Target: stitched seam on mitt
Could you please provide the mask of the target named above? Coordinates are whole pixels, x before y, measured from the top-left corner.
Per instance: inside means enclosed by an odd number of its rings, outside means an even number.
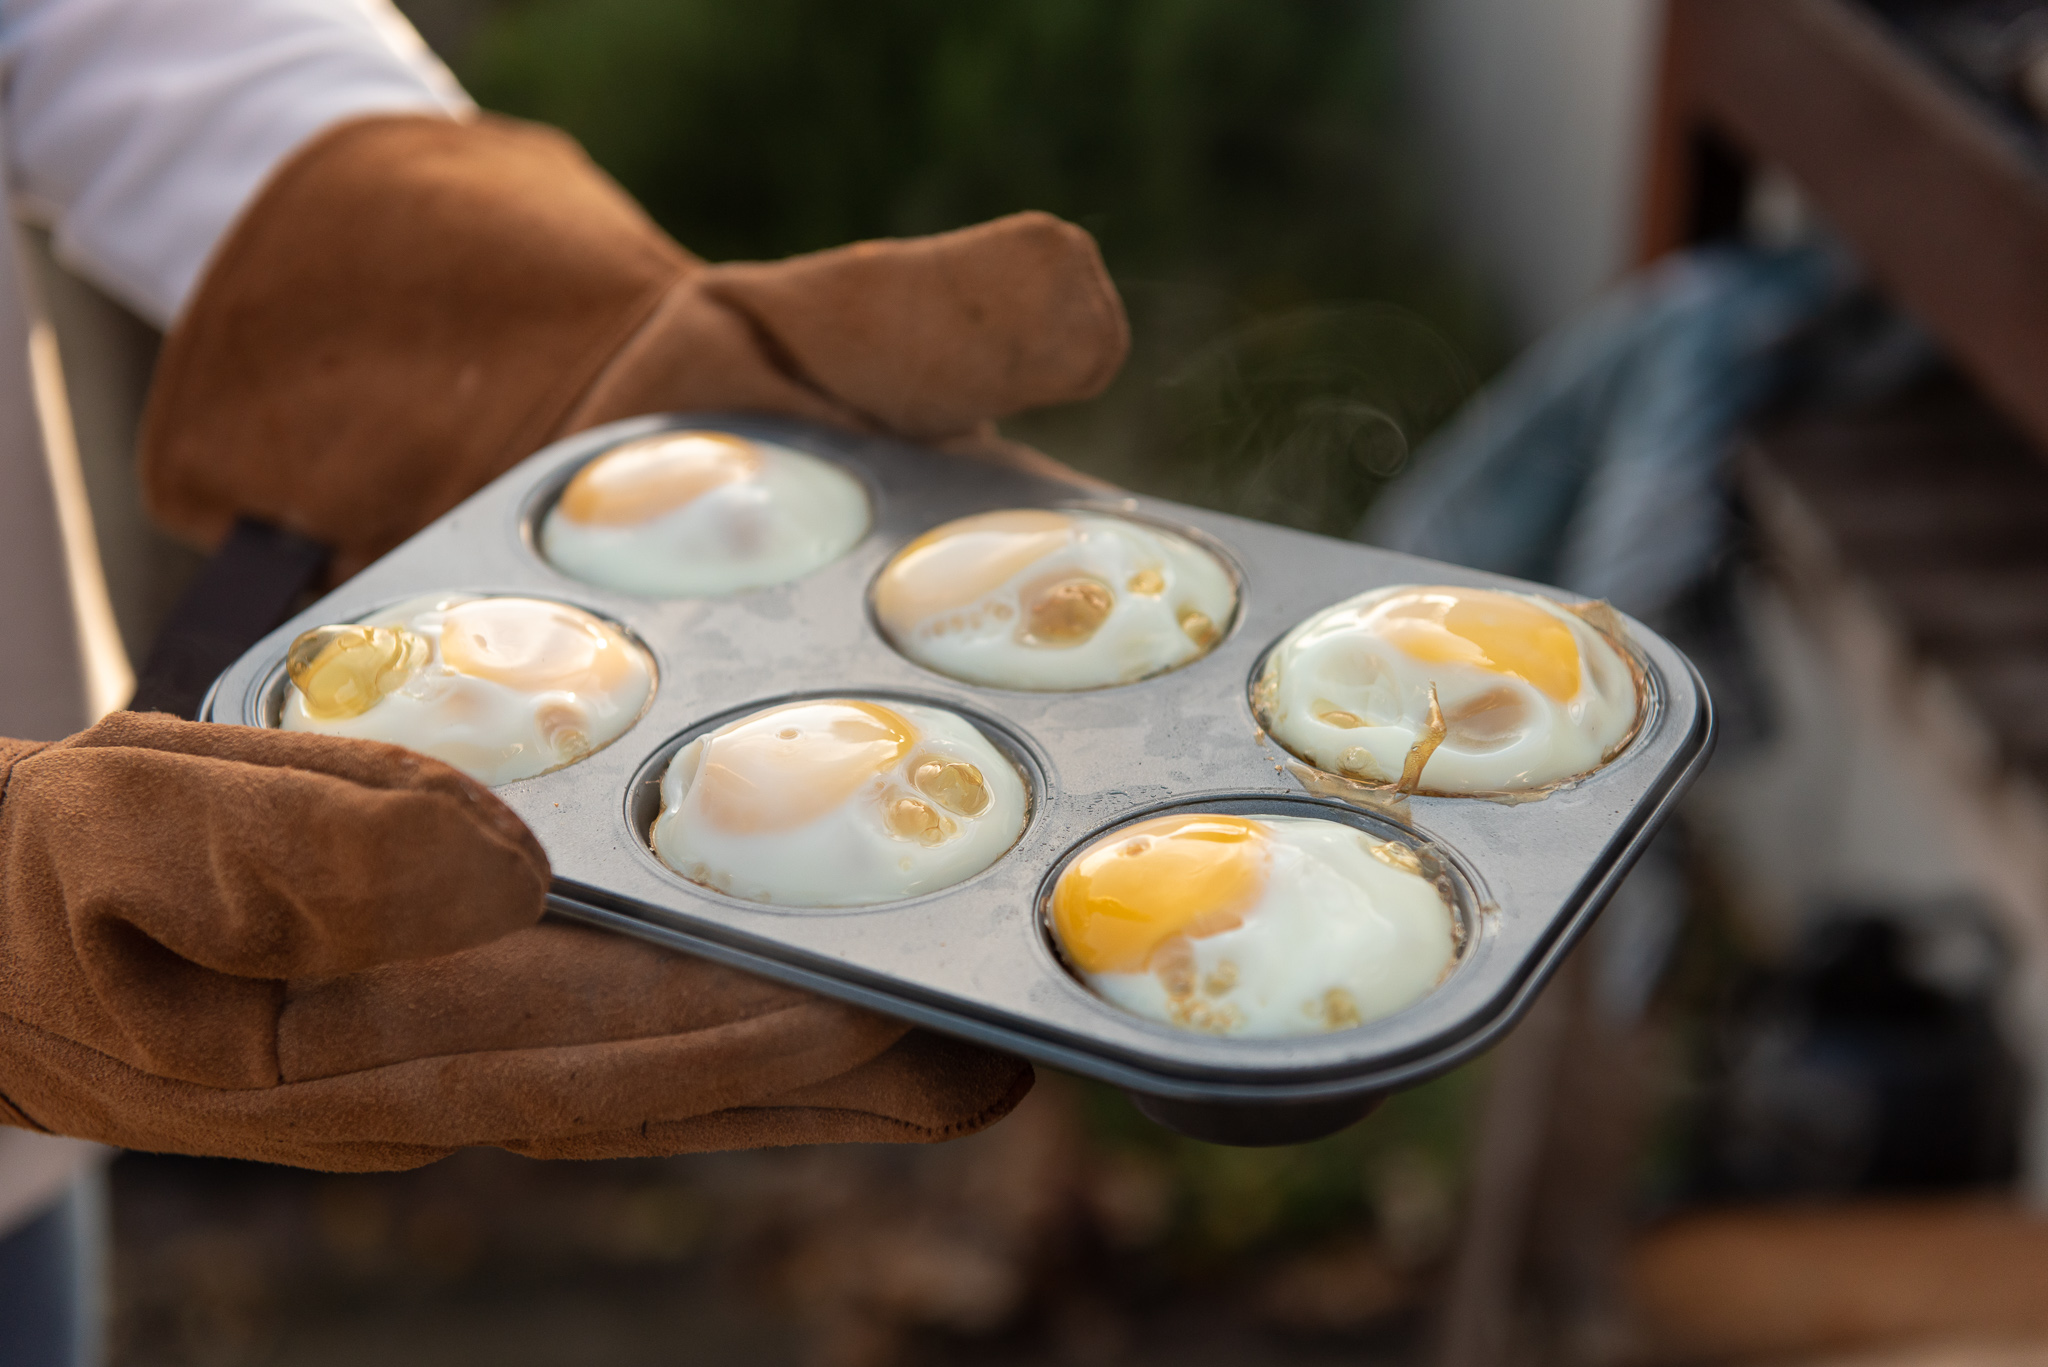
[[[514,459],[569,433],[571,423],[619,357],[648,328],[672,290],[688,276],[680,267],[676,277],[647,291],[646,298],[637,308],[624,309],[622,319],[602,341],[593,347],[587,373],[579,377],[572,373],[559,394],[545,396],[534,405],[533,416],[521,422],[506,448],[515,452]],[[498,463],[501,468],[510,468],[505,452],[501,450]]]
[[[149,1067],[139,1064],[98,1046],[77,1040],[7,1013],[0,1013],[0,1019],[31,1033],[59,1042],[66,1048],[79,1050],[105,1061],[108,1065],[133,1075],[173,1086],[193,1089],[211,1094],[234,1096],[273,1092],[285,1084],[280,1081],[241,1086],[204,1082],[151,1071]]]
[[[860,1114],[896,1127],[912,1142],[938,1143],[975,1133],[998,1121],[1015,1109],[1028,1093],[1034,1082],[1033,1074],[1027,1073],[998,1100],[973,1115],[944,1126],[921,1125],[898,1117],[869,1111],[854,1111],[849,1108],[814,1106],[802,1108],[832,1114]],[[749,1110],[790,1109],[768,1105],[731,1108]]]
[[[1001,1119],[1016,1107],[1028,1093],[1034,1082],[1034,1075],[1027,1072],[1018,1084],[1013,1085],[1002,1097],[972,1117],[941,1128],[917,1127],[929,1136],[933,1142],[941,1142],[968,1133],[973,1133]]]
[[[772,371],[829,406],[851,416],[854,431],[864,422],[870,432],[889,432],[888,425],[829,391],[802,369],[781,342],[746,310],[736,307],[718,293],[714,287],[706,288],[706,298],[742,324]],[[677,290],[691,286],[702,272],[684,271],[654,294],[654,302],[628,329],[585,383],[550,431],[550,439],[559,439],[589,426],[584,415],[594,395],[622,358],[658,326],[663,306]]]
[[[794,354],[763,322],[749,311],[735,306],[713,290],[711,295],[721,306],[740,320],[770,366],[793,384],[811,393],[830,405],[848,414],[874,432],[887,432],[893,429],[878,416],[856,405],[830,390],[803,367]]]
[[[888,434],[896,430],[878,416],[833,391],[808,371],[779,337],[755,313],[735,303],[719,288],[717,276],[708,274],[703,288],[707,298],[725,312],[739,321],[759,350],[763,359],[776,374],[853,420],[848,425],[854,429]]]
[[[11,1100],[6,1093],[0,1091],[0,1123],[8,1124],[18,1128],[44,1134],[53,1132],[35,1120],[22,1108]]]
[[[1014,1088],[1002,1098],[974,1115],[943,1126],[931,1126],[876,1112],[826,1106],[789,1107],[771,1104],[725,1108],[731,1111],[809,1111],[824,1115],[858,1115],[893,1128],[904,1137],[900,1142],[938,1143],[976,1133],[1004,1117],[1019,1104],[1028,1087]],[[646,1132],[647,1122],[643,1122],[642,1132]],[[850,1142],[876,1142],[862,1139]]]

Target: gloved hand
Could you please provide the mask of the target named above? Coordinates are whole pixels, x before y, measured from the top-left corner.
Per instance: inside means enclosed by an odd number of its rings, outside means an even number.
[[[535,1154],[591,1156],[839,1139],[935,1139],[973,1130],[1007,1112],[1030,1082],[1027,1066],[693,960],[569,926],[533,926],[546,866],[510,814],[437,765],[385,748],[124,718],[20,762],[0,829],[38,831],[30,848],[67,852],[0,867],[2,912],[38,952],[10,961],[0,1031],[0,1088],[27,1121],[134,1146],[265,1157],[320,1166],[399,1166],[481,1142]],[[333,546],[344,578],[549,440],[621,416],[688,408],[784,413],[1062,468],[995,440],[991,420],[1028,406],[1085,398],[1109,382],[1128,345],[1122,309],[1085,232],[1033,213],[934,238],[862,245],[769,265],[706,266],[667,238],[561,134],[524,124],[405,116],[351,122],[317,139],[276,174],[222,245],[160,359],[141,444],[144,491],[159,521],[206,544],[249,516]],[[425,820],[352,814],[448,800],[466,794],[471,858],[509,821],[530,886],[444,872]],[[122,804],[133,770],[188,793],[135,814]],[[152,876],[152,858],[181,868],[177,879]]]
[[[542,1157],[599,1157],[840,1140],[934,1140],[972,1131],[1007,1113],[1030,1085],[1029,1066],[715,965],[577,926],[539,924],[548,861],[516,816],[485,789],[446,766],[393,745],[119,713],[53,746],[0,740],[0,1121],[146,1149],[260,1159],[343,1171],[410,1167],[480,1143]]]
[[[143,429],[141,469],[151,512],[169,529],[213,545],[240,515],[271,522],[337,549],[337,572],[348,575],[550,440],[612,419],[676,409],[761,410],[967,449],[996,449],[992,418],[1099,393],[1121,365],[1129,337],[1121,305],[1086,232],[1044,214],[1025,213],[938,237],[862,244],[775,263],[706,266],[668,238],[561,133],[510,121],[399,116],[349,122],[315,140],[275,175],[222,245],[161,357]]]

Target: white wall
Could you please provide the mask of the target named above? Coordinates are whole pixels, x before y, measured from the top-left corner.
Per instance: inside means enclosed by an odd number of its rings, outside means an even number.
[[[1632,256],[1649,104],[1653,91],[1661,8],[1657,0],[1411,0],[1410,74],[1437,170],[1447,226],[1499,293],[1524,341],[1563,320],[1626,267]]]

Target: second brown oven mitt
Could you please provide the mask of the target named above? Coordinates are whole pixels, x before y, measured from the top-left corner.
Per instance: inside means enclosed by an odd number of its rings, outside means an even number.
[[[444,765],[391,745],[122,713],[52,746],[0,740],[0,1121],[135,1148],[266,1160],[336,1170],[402,1169],[478,1144],[544,1157],[603,1157],[811,1142],[933,1140],[970,1132],[1004,1115],[1030,1086],[1029,1066],[728,969],[580,927],[539,923],[549,866],[524,824],[484,788]]]
[[[1043,213],[1024,213],[937,237],[865,243],[774,263],[707,266],[665,235],[561,133],[507,120],[396,116],[350,122],[317,138],[276,173],[217,252],[159,363],[142,437],[142,473],[151,511],[170,529],[210,546],[242,515],[273,523],[336,548],[338,572],[350,574],[552,439],[613,419],[672,409],[744,410],[783,414],[954,446],[995,442],[991,419],[1100,392],[1122,364],[1129,336],[1121,306],[1088,233]]]

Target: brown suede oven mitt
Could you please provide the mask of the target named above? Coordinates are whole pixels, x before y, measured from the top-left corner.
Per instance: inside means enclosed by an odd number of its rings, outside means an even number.
[[[977,447],[1069,477],[1073,472],[995,438],[992,420],[1029,407],[1088,398],[1109,384],[1128,348],[1126,318],[1089,235],[1047,214],[1025,213],[937,237],[865,243],[774,263],[707,266],[666,236],[560,132],[506,120],[399,116],[349,122],[316,139],[275,174],[220,249],[160,360],[144,428],[141,468],[150,509],[165,526],[209,546],[241,515],[271,522],[336,548],[339,573],[350,574],[550,440],[614,419],[667,410],[747,410],[796,416],[970,450]]]
[[[397,747],[310,734],[188,723],[157,715],[119,714],[53,746],[0,741],[0,1121],[146,1149],[258,1159],[338,1170],[407,1168],[477,1144],[543,1157],[604,1157],[808,1142],[938,1140],[975,1130],[1007,1113],[1031,1083],[1029,1066],[735,971],[581,927],[540,923],[548,861],[517,817],[484,788],[446,766]]]
[[[388,746],[124,716],[51,748],[0,747],[13,772],[0,807],[0,1119],[142,1147],[351,1168],[408,1166],[473,1143],[550,1156],[649,1154],[772,1143],[943,1138],[992,1122],[1029,1088],[1028,1066],[695,960],[575,927],[536,924],[548,870],[533,837],[488,793],[442,766]],[[1122,364],[1128,329],[1091,239],[1071,224],[1029,213],[934,238],[860,245],[778,263],[706,266],[669,239],[563,135],[527,124],[404,116],[349,122],[317,138],[274,175],[220,248],[159,361],[143,435],[142,482],[158,520],[206,545],[249,516],[333,546],[344,578],[552,439],[607,421],[659,410],[718,409],[787,414],[1072,472],[994,438],[993,418],[1098,392]]]

